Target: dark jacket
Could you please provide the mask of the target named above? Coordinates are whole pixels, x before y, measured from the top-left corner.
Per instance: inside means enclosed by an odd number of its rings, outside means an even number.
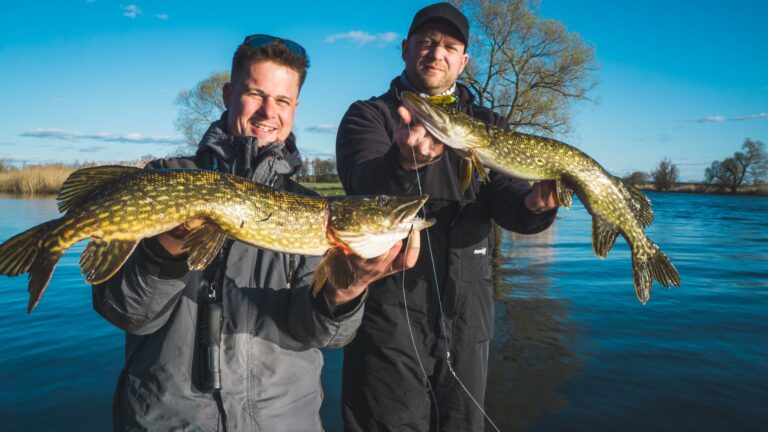
[[[430,195],[425,207],[426,215],[438,221],[434,226],[422,232],[421,251],[417,265],[411,270],[393,275],[372,284],[362,324],[354,341],[345,348],[343,395],[345,425],[348,430],[426,430],[436,423],[429,418],[430,407],[423,375],[430,375],[439,406],[452,407],[440,410],[440,423],[448,430],[474,430],[482,428],[482,414],[467,401],[466,396],[447,373],[443,360],[450,350],[455,371],[481,402],[484,393],[488,341],[491,337],[494,318],[490,260],[493,247],[492,219],[504,228],[521,233],[534,233],[544,230],[554,221],[556,209],[536,216],[525,207],[524,200],[530,189],[529,183],[491,171],[489,184],[480,184],[475,177],[465,193],[460,192],[460,157],[448,150],[442,159],[415,172],[403,170],[399,162],[399,151],[393,140],[399,123],[397,93],[402,90],[400,78],[395,78],[388,92],[378,97],[352,104],[341,123],[337,138],[338,174],[347,193],[415,195],[422,192]],[[476,118],[500,127],[506,127],[504,119],[489,110],[473,104],[473,96],[459,83],[457,108]],[[411,330],[426,370],[420,370],[411,341]],[[404,318],[407,303],[410,325]]]
[[[223,269],[223,328],[220,355],[222,378],[221,398],[230,431],[316,431],[321,429],[319,410],[322,399],[320,380],[323,358],[318,348],[341,346],[352,338],[362,316],[362,299],[348,312],[337,316],[322,295],[312,298],[309,287],[319,257],[294,256],[256,248],[239,242],[233,242]],[[109,321],[126,331],[126,364],[118,383],[115,396],[114,430],[220,430],[220,411],[211,393],[204,390],[201,376],[200,307],[206,300],[205,282],[212,272],[188,271],[184,257],[172,258],[153,238],[143,241],[121,271],[106,283],[93,287],[93,307]],[[302,163],[291,136],[284,147],[274,146],[259,150],[249,137],[227,135],[224,130],[226,119],[212,124],[202,141],[195,157],[153,161],[150,168],[207,168],[230,172],[295,193],[311,193],[288,178]]]

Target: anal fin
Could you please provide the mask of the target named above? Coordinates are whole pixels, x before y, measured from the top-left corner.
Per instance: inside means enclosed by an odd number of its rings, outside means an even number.
[[[188,251],[187,263],[190,270],[201,270],[205,268],[215,259],[222,247],[227,236],[225,232],[217,225],[211,222],[206,222],[189,233],[185,241],[185,247]]]
[[[111,278],[122,266],[137,246],[138,241],[113,240],[109,241],[105,241],[101,239],[94,238],[87,245],[80,258],[80,265],[82,274],[85,275],[86,282],[93,284],[99,284]]]
[[[618,231],[616,227],[598,216],[593,215],[593,224],[592,241],[593,249],[596,255],[601,258],[605,258],[615,242],[618,235]]]

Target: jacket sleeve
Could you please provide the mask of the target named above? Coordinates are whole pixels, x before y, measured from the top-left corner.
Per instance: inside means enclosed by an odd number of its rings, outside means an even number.
[[[186,264],[186,257],[174,257],[164,251],[153,237],[142,241],[126,263],[117,274],[104,283],[92,286],[92,302],[95,310],[114,325],[131,334],[144,335],[153,333],[166,323],[180,298],[189,278],[189,270]]]
[[[554,221],[557,214],[557,208],[538,214],[533,213],[524,205],[525,197],[531,192],[531,188],[527,181],[513,178],[496,172],[492,170],[489,174],[491,181],[487,184],[481,185],[477,200],[483,204],[493,220],[505,229],[523,234],[535,234],[548,228]]]
[[[321,291],[315,298],[311,292],[311,285],[313,281],[313,271],[318,265],[317,258],[302,257],[293,279],[291,291],[290,304],[289,330],[294,338],[309,346],[316,348],[328,347],[333,348],[344,346],[354,338],[355,333],[361,322],[364,309],[363,305],[367,294],[367,290],[357,298],[337,308],[330,306]]]
[[[367,195],[384,193],[401,194],[407,193],[409,188],[403,183],[405,172],[398,161],[398,151],[394,143],[395,120],[384,103],[369,101],[358,101],[351,105],[340,123],[336,144],[337,169],[341,183],[348,194]]]

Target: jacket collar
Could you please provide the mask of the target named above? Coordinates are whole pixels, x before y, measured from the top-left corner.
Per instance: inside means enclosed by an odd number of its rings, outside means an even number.
[[[455,84],[455,90],[454,95],[456,96],[458,105],[462,107],[467,107],[472,105],[475,101],[475,97],[467,87],[458,81]],[[399,101],[399,96],[402,91],[411,91],[418,90],[413,88],[406,83],[404,83],[402,77],[406,76],[404,71],[403,74],[391,80],[389,92]]]

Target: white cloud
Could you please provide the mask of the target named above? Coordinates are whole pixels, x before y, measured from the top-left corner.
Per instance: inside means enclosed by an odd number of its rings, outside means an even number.
[[[319,124],[305,128],[305,131],[318,133],[322,133],[333,134],[337,132],[338,126],[330,124]]]
[[[728,121],[742,121],[760,119],[768,119],[768,113],[760,113],[751,115],[731,117],[729,118],[721,115],[715,115],[700,119],[692,120],[692,122],[701,123],[722,123]]]
[[[745,116],[741,116],[732,118],[732,120],[737,121],[751,120],[758,119],[768,119],[768,113],[759,113],[757,114],[749,115]]]
[[[170,15],[162,13],[161,14],[157,14],[154,16],[158,19],[163,20],[168,20]]]
[[[327,43],[333,43],[340,40],[347,40],[362,45],[373,42],[384,43],[395,41],[397,37],[397,33],[391,32],[387,32],[376,34],[372,34],[358,30],[354,30],[344,33],[339,33],[327,36],[324,40]]]
[[[67,140],[92,140],[104,142],[134,143],[137,144],[181,144],[185,143],[184,138],[164,136],[148,136],[137,133],[118,134],[105,132],[93,133],[85,133],[66,131],[58,129],[34,129],[21,133],[19,136],[37,138],[49,138]]]
[[[379,39],[383,42],[388,42],[395,41],[397,38],[398,34],[394,32],[387,32],[383,33],[379,33]]]
[[[109,148],[105,146],[94,145],[92,146],[85,147],[77,150],[78,152],[87,153],[93,153]]]
[[[141,9],[138,6],[130,4],[132,5],[122,6],[121,7],[122,11],[123,9],[123,16],[134,19],[138,16],[136,15],[141,15],[142,13]]]
[[[703,123],[720,123],[726,121],[726,117],[719,115],[713,115],[715,116],[711,116],[701,119],[694,120],[694,122]]]

